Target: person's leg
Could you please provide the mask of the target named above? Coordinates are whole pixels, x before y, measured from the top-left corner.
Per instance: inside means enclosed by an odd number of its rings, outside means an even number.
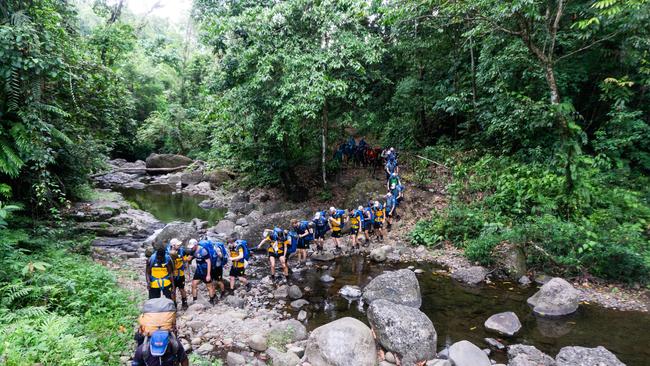
[[[160,289],[156,288],[149,288],[148,291],[148,295],[149,299],[158,298],[160,297]]]
[[[288,266],[286,260],[287,259],[283,256],[279,256],[281,257],[279,258],[283,271],[284,276],[287,277],[288,277]]]
[[[271,276],[274,277],[275,277],[275,265],[276,263],[275,258],[273,255],[269,255],[269,259],[271,272]]]
[[[235,282],[235,277],[231,275],[229,281],[230,289],[231,291],[234,290]]]
[[[192,282],[192,293],[193,301],[195,301],[197,300],[198,292],[198,285],[200,281],[198,279],[194,279]]]
[[[175,302],[174,294],[172,292],[172,288],[171,284],[168,286],[163,288],[162,291],[163,296],[169,299],[174,300],[174,304]]]

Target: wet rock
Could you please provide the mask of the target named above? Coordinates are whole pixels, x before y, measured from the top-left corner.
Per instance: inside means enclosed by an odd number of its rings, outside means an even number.
[[[260,334],[253,334],[248,340],[248,346],[255,351],[262,352],[266,350],[267,348],[267,338]]]
[[[153,239],[152,242],[155,246],[161,246],[163,247],[167,245],[171,239],[176,238],[180,240],[185,243],[190,239],[198,237],[198,232],[193,224],[184,222],[176,221],[166,225]]]
[[[336,257],[336,256],[330,253],[320,253],[312,255],[311,260],[316,261],[331,261],[337,258]]]
[[[300,311],[297,316],[297,320],[302,322],[303,321],[307,319],[307,312],[304,310],[300,310]]]
[[[414,272],[416,274],[421,274],[425,272],[424,270],[420,269],[415,269]]]
[[[480,266],[472,266],[474,267],[462,268],[457,270],[452,273],[451,277],[456,280],[470,285],[476,285],[484,281],[489,271],[485,268]]]
[[[346,298],[351,299],[356,299],[361,297],[362,293],[361,288],[357,286],[351,285],[345,285],[339,290],[339,294]]]
[[[382,247],[378,248],[372,249],[369,255],[371,260],[372,260],[379,263],[386,261],[387,257],[387,252],[382,248],[384,247]]]
[[[528,304],[532,307],[535,313],[542,316],[561,316],[573,313],[578,309],[579,303],[579,293],[573,286],[566,281],[560,278],[554,278],[543,285],[539,291],[527,300]]]
[[[496,257],[497,267],[504,269],[507,274],[514,280],[517,279],[526,274],[526,258],[524,252],[518,245],[506,242],[496,246],[494,258]]]
[[[551,357],[538,350],[538,349],[532,346],[517,344],[508,347],[508,354],[509,366],[555,366],[555,360]]]
[[[399,305],[383,299],[379,299],[372,302],[368,310],[368,319],[379,341],[383,348],[402,356],[401,364],[405,366],[413,366],[419,361],[431,359],[436,356],[437,335],[431,320],[417,308],[403,305]]]
[[[294,319],[289,319],[277,323],[272,326],[267,336],[269,338],[280,339],[287,340],[288,343],[291,343],[303,340],[307,338],[307,331],[304,325],[298,321]]]
[[[345,317],[324,325],[315,329],[311,334],[307,342],[305,353],[306,358],[312,366],[346,366],[350,365],[361,366],[375,366],[377,362],[377,351],[374,339],[370,329],[360,321],[356,319]]]
[[[300,359],[295,353],[289,352],[282,352],[275,348],[269,348],[266,352],[272,360],[272,366],[295,366],[300,364]]]
[[[196,353],[200,355],[205,355],[209,354],[214,351],[214,347],[212,344],[208,343],[203,343],[196,351]]]
[[[181,186],[184,187],[197,184],[203,181],[204,180],[204,176],[202,171],[200,170],[194,170],[196,171],[186,172],[182,173],[180,177]]]
[[[245,357],[239,354],[232,352],[228,352],[227,354],[226,361],[228,366],[243,366],[247,363]]]
[[[479,348],[470,342],[465,340],[452,344],[449,349],[449,360],[456,366],[491,366],[491,363],[487,355]]]
[[[507,347],[506,346],[497,340],[493,338],[484,338],[484,340],[489,347],[496,350],[500,351],[505,349]]]
[[[556,366],[591,366],[595,365],[612,366],[626,366],[616,356],[604,347],[600,346],[593,348],[577,347],[565,347],[560,350],[556,357]]]
[[[306,300],[302,299],[297,299],[299,300],[292,301],[290,305],[294,310],[299,310],[304,306],[309,304],[310,303]]]
[[[303,295],[301,290],[300,289],[297,285],[293,285],[289,287],[288,291],[288,295],[290,299],[296,300],[302,298]]]
[[[368,284],[364,289],[362,295],[365,302],[369,304],[376,300],[381,299],[387,300],[397,304],[419,308],[422,301],[420,291],[419,283],[415,275],[412,271],[405,269],[394,271],[387,271],[373,279]]]
[[[98,186],[103,188],[126,187],[131,184],[136,184],[134,183],[139,182],[143,175],[137,174],[131,174],[124,172],[117,171],[113,171],[96,177],[94,179]]]
[[[517,316],[514,312],[506,312],[502,313],[496,314],[488,318],[484,324],[485,328],[492,331],[496,332],[501,335],[506,336],[512,337],[520,330],[522,326]]]
[[[222,233],[228,237],[233,234],[236,225],[233,221],[227,220],[221,220],[214,228],[213,230],[218,233]]]
[[[554,278],[545,274],[541,273],[541,274],[536,275],[534,279],[535,283],[539,285],[543,285],[552,280]]]
[[[320,277],[320,281],[326,283],[330,283],[334,281],[335,279],[335,278],[328,274],[325,274]]]
[[[183,166],[187,166],[193,163],[193,160],[187,157],[181,155],[169,154],[158,154],[152,153],[146,160],[146,169],[174,168],[178,168]]]
[[[529,277],[524,275],[519,278],[518,283],[522,286],[527,286],[531,285],[531,281]]]
[[[536,316],[536,320],[537,330],[542,336],[550,338],[559,338],[564,336],[570,333],[575,327],[576,323],[565,317],[561,317],[557,318],[548,317]]]

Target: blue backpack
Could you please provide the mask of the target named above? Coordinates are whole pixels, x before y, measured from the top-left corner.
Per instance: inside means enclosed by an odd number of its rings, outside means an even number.
[[[340,218],[344,216],[346,212],[344,211],[346,210],[343,210],[339,209],[338,211],[337,209],[333,215],[334,218]]]
[[[199,246],[205,249],[209,254],[211,265],[214,269],[218,266],[219,262],[219,258],[215,249],[215,246],[211,241],[207,240],[202,240],[199,242]]]
[[[248,260],[250,257],[250,252],[246,240],[237,240],[236,243],[236,249],[238,252],[240,248],[243,249],[244,260]]]
[[[221,242],[217,242],[213,244],[214,250],[217,255],[217,260],[216,267],[222,267],[228,260],[228,254],[225,245]],[[219,251],[221,253],[221,257],[218,256]]]
[[[309,227],[310,222],[308,221],[301,221],[299,225],[299,231],[302,233],[308,232],[310,228]],[[303,237],[304,240],[313,240],[313,233],[309,233],[309,234]]]
[[[295,252],[296,252],[299,239],[298,235],[295,231],[291,231],[287,234],[290,240],[290,244],[288,248],[287,249],[287,255],[289,255]]]
[[[363,221],[367,223],[368,222],[372,222],[374,219],[374,213],[372,209],[373,208],[367,207],[364,209]],[[366,213],[370,213],[370,217],[368,217],[367,218]]]

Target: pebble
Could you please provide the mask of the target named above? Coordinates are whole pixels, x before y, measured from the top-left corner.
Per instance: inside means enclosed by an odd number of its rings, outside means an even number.
[[[307,319],[307,312],[304,310],[300,310],[300,311],[297,316],[297,320],[302,322],[303,321]]]

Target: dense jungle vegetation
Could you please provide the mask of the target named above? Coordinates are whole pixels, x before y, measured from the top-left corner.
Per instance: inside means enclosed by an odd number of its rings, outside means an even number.
[[[448,241],[465,249],[469,258],[488,265],[494,262],[493,248],[505,241],[524,249],[530,266],[559,274],[591,276],[630,283],[647,283],[650,272],[650,5],[647,0],[476,0],[472,1],[242,0],[195,0],[189,22],[180,25],[150,16],[134,16],[122,0],[8,0],[0,2],[0,229],[1,247],[0,354],[5,354],[10,365],[32,363],[37,358],[3,347],[13,343],[18,351],[37,345],[54,350],[52,364],[73,365],[112,361],[128,335],[104,334],[93,319],[100,314],[120,322],[134,309],[132,299],[118,289],[111,275],[82,258],[88,247],[65,239],[62,213],[72,201],[88,196],[90,175],[102,169],[106,158],[142,159],[152,152],[181,153],[239,174],[241,184],[279,186],[294,192],[297,182],[320,181],[326,191],[326,180],[340,168],[331,158],[337,146],[353,131],[376,144],[418,154],[444,165],[453,178],[447,188],[449,207],[422,220],[412,234],[413,243],[433,246]],[[412,185],[425,186],[437,179],[438,166],[423,159],[409,159]],[[87,283],[107,283],[100,293]]]

